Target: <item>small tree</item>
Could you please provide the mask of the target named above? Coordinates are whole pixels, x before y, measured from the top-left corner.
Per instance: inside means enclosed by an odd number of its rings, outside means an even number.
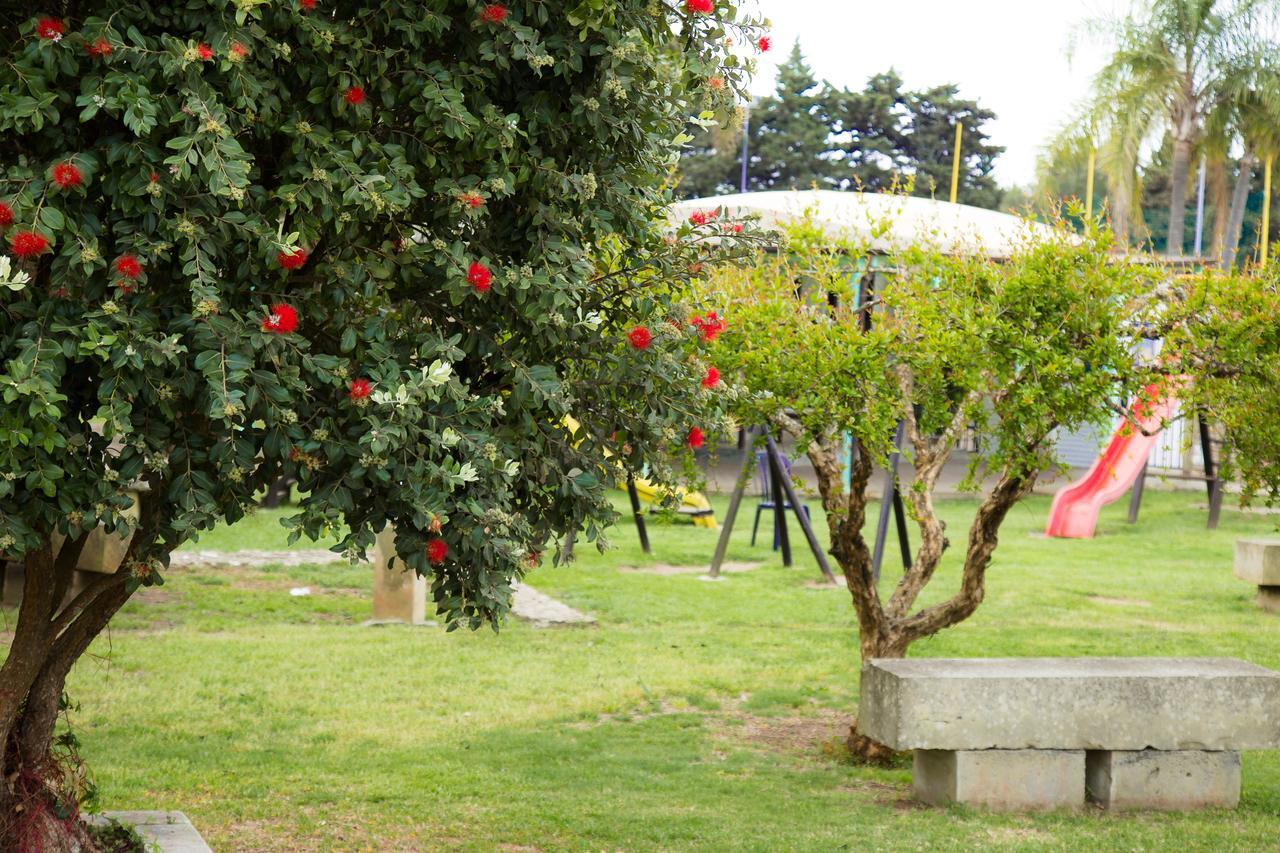
[[[720,368],[740,372],[752,394],[740,398],[738,417],[794,435],[812,462],[831,534],[831,553],[843,572],[858,620],[861,658],[903,657],[912,643],[968,618],[981,603],[1000,528],[1010,508],[1030,493],[1040,473],[1055,466],[1053,432],[1105,421],[1155,377],[1134,359],[1135,347],[1157,314],[1151,294],[1157,278],[1140,267],[1110,261],[1108,235],[1094,231],[1077,240],[1060,231],[1052,239],[1030,240],[1000,263],[978,255],[951,255],[920,245],[873,258],[862,246],[842,244],[809,222],[793,228],[786,251],[760,256],[751,270],[715,275],[708,289],[733,304],[728,330],[715,351]],[[873,577],[871,553],[863,533],[873,466],[886,466],[898,423],[903,425],[909,473],[900,487],[921,540],[914,558],[885,599]],[[960,586],[949,598],[922,608],[915,604],[953,544],[934,504],[935,486],[963,431],[973,424],[981,434],[982,454],[970,470],[969,484],[986,486],[967,533],[959,543]],[[859,305],[852,283],[868,265],[879,271],[874,303]],[[862,739],[855,731],[850,745],[856,753],[875,758],[883,748]]]
[[[160,583],[170,551],[216,524],[242,518],[266,484],[291,475],[305,494],[291,536],[345,529],[339,550],[359,555],[390,522],[404,563],[431,578],[431,593],[451,628],[497,622],[507,610],[512,584],[561,533],[586,528],[592,536],[614,516],[605,490],[623,466],[663,460],[713,427],[718,411],[681,294],[691,270],[735,254],[719,223],[686,224],[671,238],[661,210],[685,119],[740,94],[751,57],[727,53],[727,43],[754,44],[759,31],[727,1],[577,3],[349,0],[188,0],[149,3],[56,1],[37,16],[10,2],[0,9],[0,227],[7,257],[0,277],[0,554],[25,565],[24,597],[0,685],[0,845],[70,850],[78,823],[57,818],[75,810],[48,749],[68,670],[138,586]],[[123,566],[63,604],[79,553],[91,529],[133,533]],[[122,516],[133,483],[145,489],[136,526]],[[570,412],[585,428],[572,436],[563,423]]]

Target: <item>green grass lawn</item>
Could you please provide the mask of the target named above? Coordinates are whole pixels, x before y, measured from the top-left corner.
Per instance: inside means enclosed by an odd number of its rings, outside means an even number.
[[[538,569],[530,583],[599,618],[595,629],[540,629],[513,622],[500,633],[360,625],[369,615],[368,568],[339,566],[288,569],[172,571],[166,584],[134,601],[73,676],[70,691],[83,708],[74,718],[108,808],[181,809],[219,850],[314,849],[618,850],[1057,849],[1272,849],[1280,832],[1280,753],[1246,753],[1242,804],[1236,812],[1113,816],[1098,812],[1025,816],[920,808],[909,799],[909,766],[885,770],[850,766],[832,750],[855,711],[858,689],[856,633],[847,591],[813,586],[818,574],[808,558],[785,570],[764,541],[749,547],[750,503],[731,547],[730,560],[759,564],[711,584],[691,574],[630,571],[658,565],[706,566],[717,534],[683,524],[653,526],[654,555],[642,556],[629,522],[613,532],[617,549],[602,556],[583,543],[573,567]],[[1260,612],[1230,570],[1233,538],[1272,530],[1276,518],[1225,512],[1221,530],[1206,534],[1200,493],[1149,493],[1139,525],[1124,525],[1122,504],[1107,509],[1092,542],[1040,539],[1049,501],[1038,497],[1013,510],[990,575],[986,602],[969,622],[912,648],[918,656],[1123,655],[1229,655],[1280,668],[1280,619]],[[199,548],[284,547],[278,512],[263,513],[200,543]],[[958,499],[943,503],[955,539],[975,505]],[[929,599],[941,598],[958,580],[954,561],[941,570]],[[293,586],[311,586],[311,597],[289,597]]]

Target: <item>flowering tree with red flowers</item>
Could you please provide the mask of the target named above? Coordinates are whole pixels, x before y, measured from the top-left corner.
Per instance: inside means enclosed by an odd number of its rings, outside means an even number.
[[[0,842],[62,849],[75,829],[73,795],[49,755],[50,740],[66,674],[138,586],[162,583],[171,550],[217,524],[241,519],[267,484],[293,476],[303,493],[292,536],[347,529],[339,550],[359,556],[390,523],[404,564],[426,576],[444,619],[470,628],[497,621],[507,612],[512,581],[568,530],[595,535],[615,516],[606,491],[620,469],[650,464],[661,478],[676,455],[715,431],[723,395],[704,349],[721,326],[684,302],[689,277],[742,251],[717,225],[666,224],[667,185],[689,115],[724,107],[742,88],[750,60],[728,45],[754,45],[761,31],[728,1],[688,3],[395,3],[364,0],[197,0],[146,3],[52,0],[41,15],[7,3],[0,18],[0,400],[0,557],[25,566],[23,602],[0,678]],[[88,533],[98,527],[132,536],[122,568],[67,597],[72,573]],[[139,520],[125,519],[131,489],[141,489]]]

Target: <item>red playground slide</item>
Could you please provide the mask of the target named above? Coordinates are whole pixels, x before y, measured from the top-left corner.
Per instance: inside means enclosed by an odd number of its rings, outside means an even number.
[[[1158,432],[1177,405],[1176,397],[1154,384],[1145,389],[1146,402],[1135,403],[1132,414],[1143,430],[1136,429],[1126,419],[1120,422],[1108,446],[1095,462],[1084,478],[1063,488],[1055,495],[1045,532],[1048,537],[1075,538],[1093,538],[1100,509],[1126,493],[1137,479],[1158,439]]]

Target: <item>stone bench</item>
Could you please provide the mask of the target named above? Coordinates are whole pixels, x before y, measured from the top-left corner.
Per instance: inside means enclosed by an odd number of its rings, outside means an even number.
[[[863,666],[858,730],[896,750],[914,750],[913,783],[917,798],[934,805],[960,803],[1000,809],[1078,808],[1089,802],[1113,809],[1184,810],[1207,807],[1236,807],[1240,791],[1240,750],[1280,748],[1280,673],[1243,661],[1221,658],[995,658],[991,659],[875,659]]]
[[[1236,541],[1234,568],[1236,577],[1258,587],[1257,602],[1260,607],[1271,612],[1280,612],[1280,539],[1240,539]]]
[[[66,601],[73,599],[96,574],[114,574],[123,561],[132,538],[132,533],[123,534],[109,533],[100,528],[91,531],[79,556],[70,587],[67,592]],[[0,553],[0,568],[3,572],[3,577],[0,581],[0,600],[6,606],[20,606],[25,578],[25,567],[14,558]],[[132,524],[138,521],[140,495],[146,491],[145,485],[137,484],[127,492],[134,502],[123,514]],[[54,534],[53,543],[55,555],[61,547],[63,536]]]

